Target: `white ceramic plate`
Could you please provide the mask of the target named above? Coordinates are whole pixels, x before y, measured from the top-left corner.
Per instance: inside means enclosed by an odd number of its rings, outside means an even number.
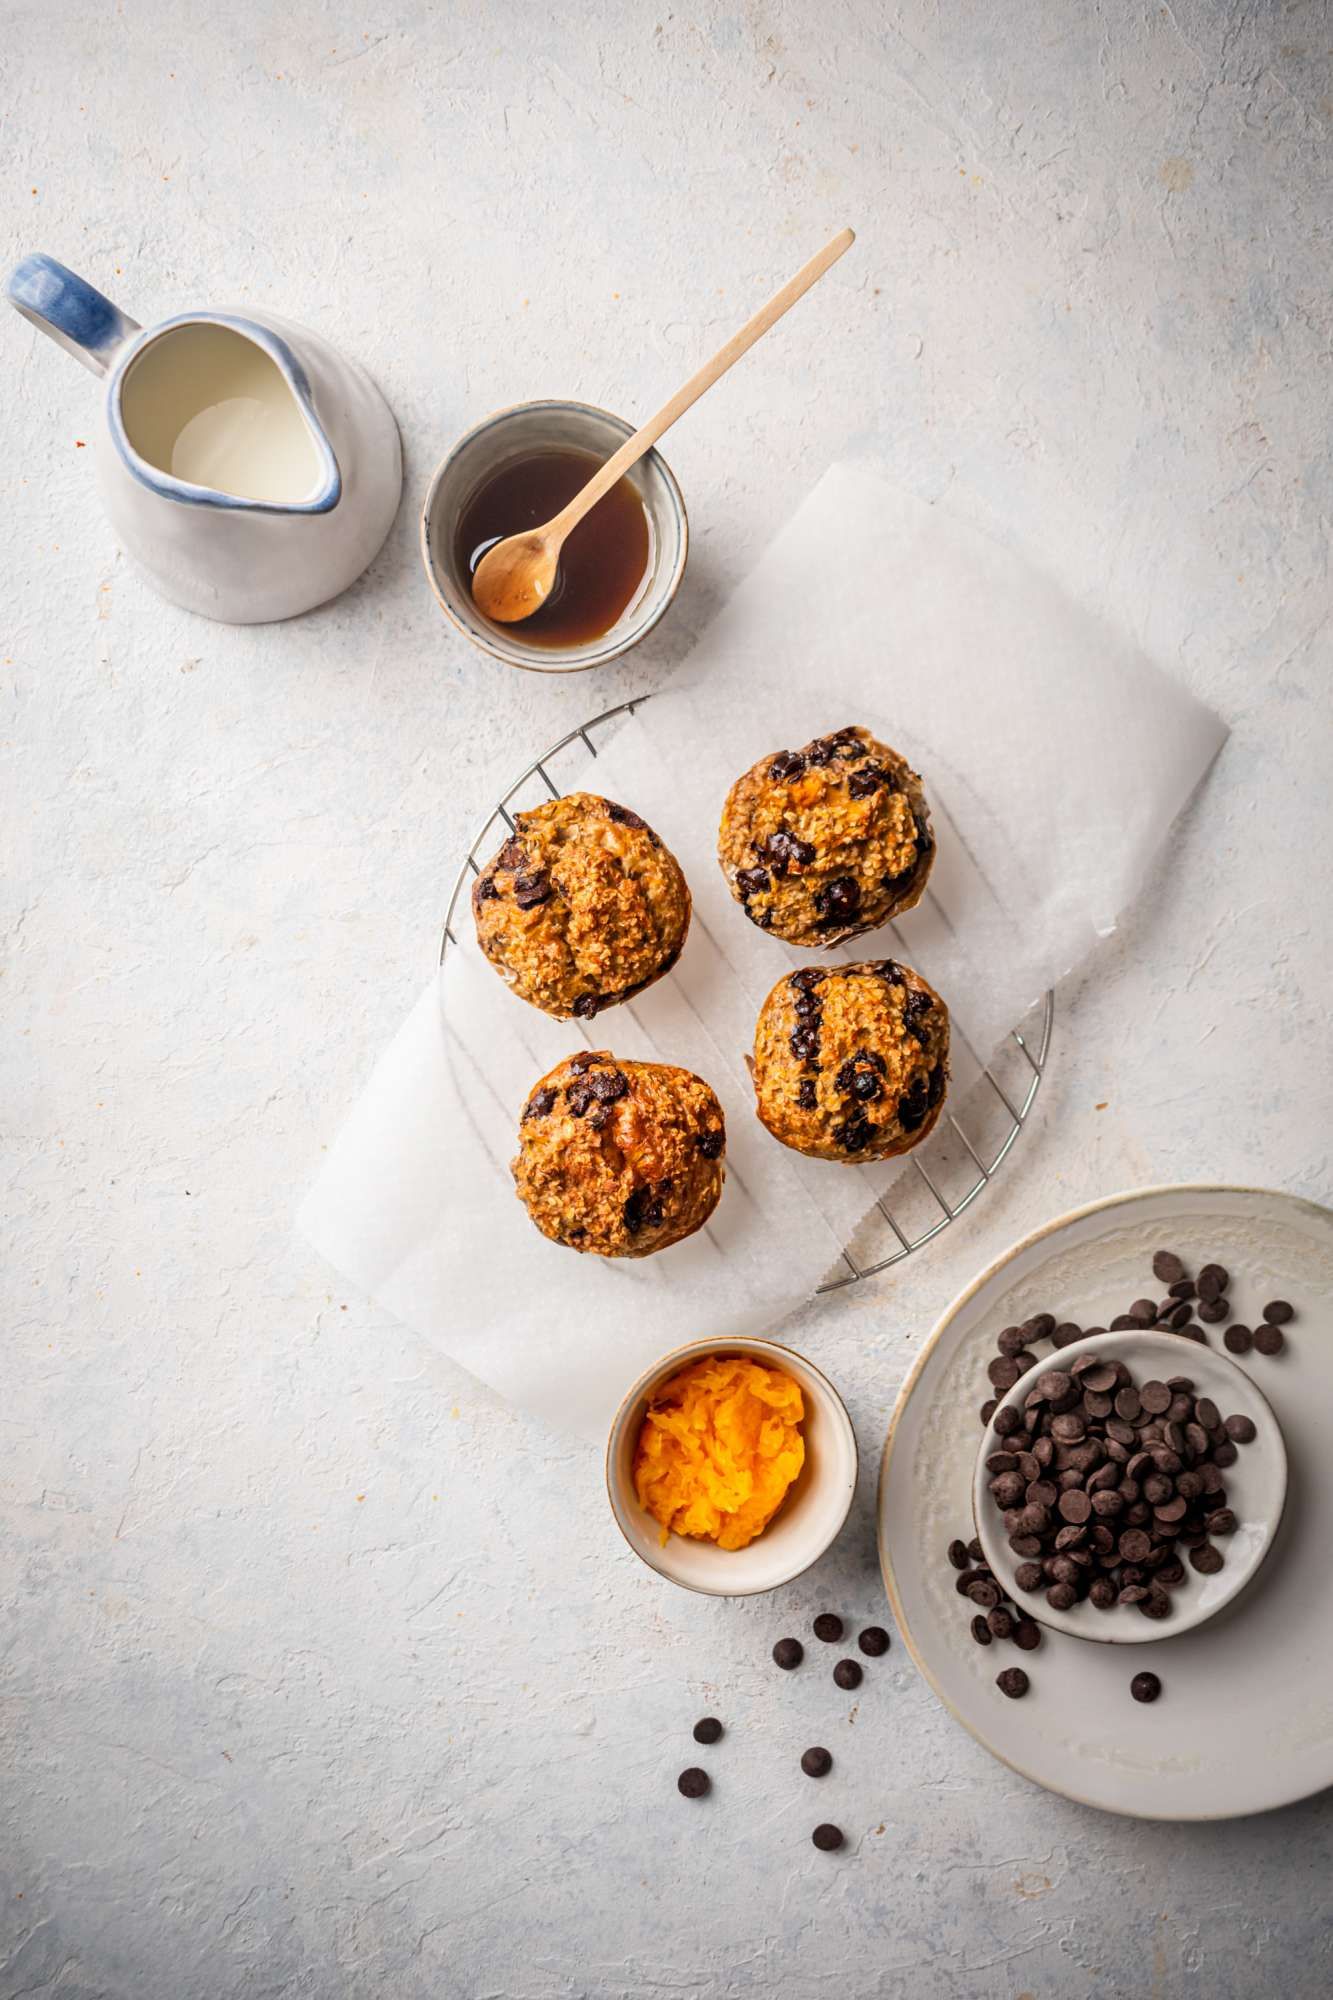
[[[879,1541],[886,1586],[905,1642],[938,1695],[975,1737],[1010,1767],[1055,1792],[1103,1809],[1150,1818],[1200,1820],[1258,1812],[1293,1802],[1333,1784],[1333,1594],[1325,1588],[1333,1518],[1333,1211],[1279,1192],[1193,1185],[1132,1191],[1074,1211],[1014,1246],[955,1301],[932,1334],[901,1392],[885,1446],[879,1489]],[[989,1363],[1000,1328],[1049,1308],[1058,1318],[1099,1325],[1152,1285],[1149,1260],[1161,1248],[1177,1250],[1192,1272],[1214,1260],[1230,1270],[1232,1318],[1254,1327],[1267,1300],[1285,1297],[1297,1308],[1281,1356],[1242,1359],[1272,1405],[1285,1438],[1289,1471],[1288,1501],[1272,1550],[1250,1587],[1207,1624],[1132,1652],[1047,1632],[1038,1651],[1024,1655],[1005,1643],[980,1648],[970,1638],[971,1605],[959,1595],[944,1553],[951,1538],[970,1535],[972,1477]],[[1021,1664],[1032,1680],[1026,1699],[1009,1701],[994,1684],[1001,1667]],[[1154,1705],[1136,1704],[1128,1694],[1131,1675],[1147,1669],[1160,1675],[1164,1693]],[[1190,1373],[1200,1348],[1182,1340],[1180,1372]]]
[[[1186,1577],[1172,1590],[1170,1615],[1150,1622],[1129,1607],[1100,1611],[1085,1598],[1064,1612],[1049,1607],[1041,1594],[1021,1591],[1015,1579],[1020,1560],[1010,1548],[1000,1513],[988,1491],[987,1457],[1014,1445],[996,1434],[992,1417],[976,1458],[972,1495],[973,1522],[988,1563],[1011,1599],[1047,1627],[1084,1640],[1121,1644],[1154,1644],[1197,1626],[1224,1608],[1252,1580],[1279,1530],[1287,1487],[1287,1462],[1281,1428],[1268,1401],[1249,1373],[1221,1348],[1199,1344],[1168,1332],[1124,1329],[1073,1342],[1059,1350],[1043,1350],[1043,1356],[999,1402],[1019,1409],[1040,1376],[1052,1369],[1066,1371],[1084,1355],[1119,1360],[1129,1368],[1136,1385],[1177,1375],[1189,1375],[1199,1396],[1212,1398],[1223,1418],[1237,1414],[1249,1417],[1258,1433],[1251,1443],[1237,1447],[1237,1462],[1224,1473],[1227,1503],[1236,1516],[1235,1532],[1216,1538],[1225,1566],[1209,1576],[1197,1573],[1180,1550]]]

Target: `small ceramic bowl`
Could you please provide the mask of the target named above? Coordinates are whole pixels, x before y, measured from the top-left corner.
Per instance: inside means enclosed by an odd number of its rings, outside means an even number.
[[[511,406],[469,430],[437,467],[425,496],[420,527],[422,557],[430,584],[443,611],[466,638],[496,659],[531,671],[572,672],[603,665],[628,651],[656,626],[675,596],[685,569],[688,547],[688,523],[681,491],[666,461],[654,448],[626,475],[641,499],[649,525],[649,565],[643,584],[616,623],[592,642],[564,647],[541,646],[524,639],[522,624],[498,625],[482,616],[472,598],[469,575],[457,560],[453,542],[460,518],[480,485],[510,460],[545,450],[577,449],[605,461],[633,433],[633,425],[607,411],[574,401],[546,400]]]
[[[1287,1458],[1283,1436],[1271,1406],[1246,1372],[1224,1353],[1169,1332],[1119,1330],[1075,1341],[1034,1364],[999,1402],[984,1435],[973,1481],[973,1513],[985,1560],[1012,1601],[1042,1625],[1084,1639],[1115,1643],[1155,1642],[1189,1631],[1217,1614],[1245,1588],[1260,1567],[1276,1535],[1287,1493]],[[1038,1377],[1051,1370],[1066,1371],[1085,1354],[1119,1360],[1130,1370],[1136,1387],[1182,1374],[1194,1381],[1196,1394],[1213,1400],[1224,1418],[1240,1413],[1252,1419],[1258,1433],[1251,1443],[1239,1446],[1237,1462],[1224,1473],[1227,1503],[1238,1519],[1235,1532],[1218,1540],[1225,1559],[1223,1569],[1211,1575],[1198,1574],[1185,1559],[1185,1579],[1171,1591],[1171,1614],[1160,1620],[1145,1619],[1131,1607],[1097,1608],[1085,1599],[1064,1612],[1048,1606],[1043,1592],[1024,1592],[1015,1581],[1019,1559],[1009,1547],[1001,1513],[989,1491],[986,1460],[991,1453],[1014,1448],[995,1432],[995,1416],[1005,1407],[1022,1408]]]
[[[858,1457],[854,1432],[842,1399],[827,1378],[804,1357],[774,1342],[753,1336],[717,1341],[696,1341],[667,1354],[638,1380],[625,1396],[611,1427],[606,1456],[607,1489],[615,1519],[630,1547],[648,1566],[676,1584],[712,1596],[745,1596],[771,1590],[801,1575],[832,1545],[847,1518],[856,1485]],[[648,1403],[658,1387],[687,1363],[709,1355],[747,1354],[790,1375],[801,1387],[806,1408],[802,1429],[807,1453],[802,1470],[767,1529],[743,1550],[723,1550],[712,1542],[670,1534],[663,1544],[660,1524],[638,1501],[633,1475],[636,1446]]]

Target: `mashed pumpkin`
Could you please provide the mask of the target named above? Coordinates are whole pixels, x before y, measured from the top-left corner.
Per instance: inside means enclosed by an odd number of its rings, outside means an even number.
[[[670,1532],[714,1541],[723,1549],[741,1549],[765,1530],[803,1466],[805,1450],[800,1427],[805,1412],[800,1387],[789,1376],[750,1357],[707,1357],[688,1365],[658,1389],[649,1404],[638,1439],[633,1474],[639,1500],[662,1525],[662,1543]]]

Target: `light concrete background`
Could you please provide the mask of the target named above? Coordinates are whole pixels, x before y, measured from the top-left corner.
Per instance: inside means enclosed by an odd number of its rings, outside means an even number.
[[[1078,1199],[1147,1180],[1227,1175],[1329,1196],[1329,302],[1333,23],[1325,6],[1244,1],[624,5],[68,4],[8,0],[0,14],[5,261],[40,246],[81,269],[135,316],[260,301],[323,330],[375,372],[403,425],[408,497],[385,553],[343,602],[287,628],[224,630],[159,604],[119,554],[93,492],[94,382],[14,317],[2,321],[3,395],[6,1311],[0,1411],[0,1994],[181,2000],[261,1996],[941,1996],[1311,1996],[1329,1990],[1333,1807],[1327,1797],[1260,1821],[1178,1829],[1121,1823],[1043,1795],[1007,1773],[946,1718],[896,1647],[850,1706],[814,1675],[776,1686],[767,1648],[821,1607],[884,1616],[872,1545],[873,1464],[903,1369],[949,1296],[1013,1235]],[[1235,733],[1152,889],[1062,1011],[1041,1117],[994,1194],[926,1256],[799,1322],[794,1334],[847,1391],[866,1462],[858,1508],[835,1556],[776,1600],[724,1605],[676,1594],[633,1564],[610,1526],[596,1457],[530,1426],[335,1283],[290,1233],[295,1202],[373,1059],[421,986],[460,843],[513,765],[591,707],[665,680],[741,565],[863,426],[883,433],[903,482],[1028,551],[1224,714]],[[844,220],[860,230],[857,250],[669,443],[697,537],[679,609],[638,658],[590,683],[523,679],[468,653],[444,628],[417,569],[414,511],[434,457],[471,420],[512,398],[568,391],[641,416]],[[701,1711],[730,1724],[713,1801],[691,1809],[673,1789]],[[840,1765],[816,1802],[792,1751],[822,1738]],[[847,1827],[851,1851],[830,1861],[807,1838],[823,1815]]]

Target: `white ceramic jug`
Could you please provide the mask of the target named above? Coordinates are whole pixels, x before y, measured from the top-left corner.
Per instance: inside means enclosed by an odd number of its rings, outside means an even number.
[[[243,624],[288,618],[332,598],[356,580],[380,548],[395,515],[403,485],[399,437],[391,412],[368,375],[314,334],[266,313],[184,313],[145,330],[86,282],[52,258],[34,254],[19,264],[8,279],[8,297],[17,310],[107,382],[96,457],[107,510],[121,540],[164,596],[196,613]]]

